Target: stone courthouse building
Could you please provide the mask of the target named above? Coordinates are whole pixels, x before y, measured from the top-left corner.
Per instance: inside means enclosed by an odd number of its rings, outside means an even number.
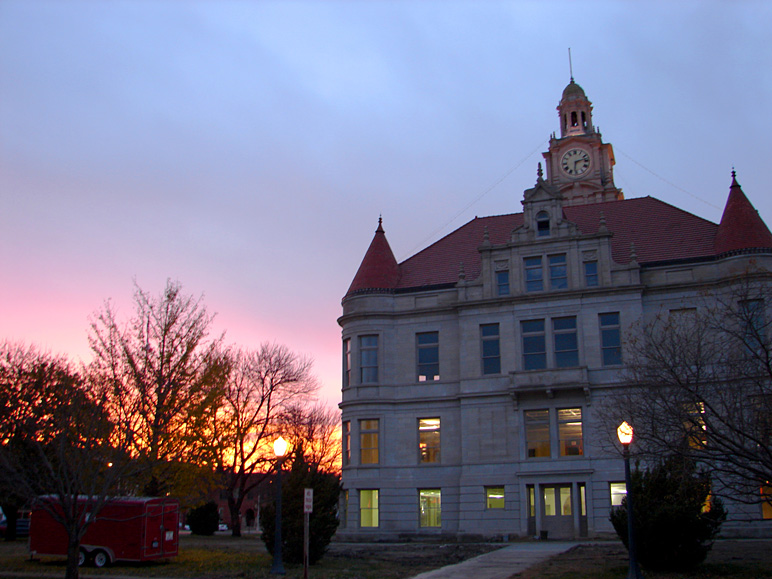
[[[339,537],[396,538],[417,535],[590,537],[612,532],[608,511],[625,493],[622,459],[601,451],[599,423],[592,413],[603,393],[623,387],[625,331],[648,314],[693,306],[701,290],[745,269],[752,259],[772,269],[772,236],[733,176],[721,224],[715,224],[653,197],[626,199],[614,182],[614,152],[594,127],[591,102],[572,78],[558,105],[560,132],[552,136],[534,187],[523,192],[522,212],[474,219],[400,264],[394,258],[381,223],[342,302],[343,377],[342,392],[344,505]],[[761,505],[742,515],[752,524],[765,525]]]

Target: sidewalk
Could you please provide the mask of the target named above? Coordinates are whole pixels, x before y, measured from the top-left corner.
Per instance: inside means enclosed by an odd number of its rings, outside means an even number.
[[[582,542],[540,541],[542,542],[530,542],[516,543],[498,550],[469,559],[460,563],[420,574],[411,579],[507,579],[514,574],[551,557],[569,550]]]

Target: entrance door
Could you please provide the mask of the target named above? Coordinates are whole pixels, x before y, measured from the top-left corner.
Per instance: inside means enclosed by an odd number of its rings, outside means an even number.
[[[573,515],[571,491],[571,485],[557,485],[553,486],[542,486],[542,530],[547,531],[549,538],[572,538],[574,534]]]
[[[577,484],[578,497],[572,497],[572,484],[528,485],[528,530],[531,535],[544,538],[557,539],[569,539],[578,536],[586,536],[587,530],[584,484]]]

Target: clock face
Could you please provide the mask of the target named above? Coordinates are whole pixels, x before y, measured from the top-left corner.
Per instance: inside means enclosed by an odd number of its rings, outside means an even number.
[[[561,162],[561,167],[564,172],[570,176],[575,177],[584,174],[590,168],[590,156],[585,150],[577,148],[568,150],[562,157]]]

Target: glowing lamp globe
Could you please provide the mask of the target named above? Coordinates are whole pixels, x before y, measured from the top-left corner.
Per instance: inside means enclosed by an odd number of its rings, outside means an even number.
[[[632,441],[633,437],[633,428],[625,421],[618,427],[617,432],[618,438],[621,444],[625,445],[629,445]]]
[[[273,442],[274,453],[276,457],[280,458],[284,457],[287,451],[288,444],[281,436]]]

